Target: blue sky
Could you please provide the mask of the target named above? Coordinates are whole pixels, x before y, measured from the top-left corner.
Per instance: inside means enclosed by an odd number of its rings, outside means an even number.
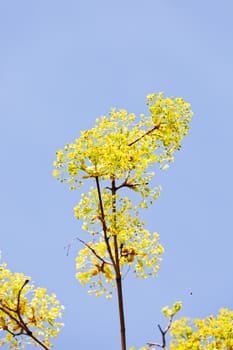
[[[139,0],[97,1],[11,1],[0,2],[0,133],[1,155],[0,191],[1,233],[0,247],[3,257],[13,271],[19,271],[31,276],[37,285],[46,287],[49,292],[55,292],[66,308],[64,319],[66,326],[55,343],[55,349],[84,349],[119,350],[119,338],[116,299],[108,301],[103,298],[90,297],[75,279],[75,257],[79,245],[73,245],[68,257],[64,248],[80,231],[81,224],[73,218],[73,209],[81,193],[72,192],[55,181],[51,174],[55,151],[76,138],[82,130],[92,127],[96,117],[107,113],[114,106],[139,114],[146,111],[145,98],[148,93],[162,91],[168,96],[184,97],[192,106],[194,115],[189,136],[184,140],[182,149],[175,157],[175,162],[167,172],[159,173],[156,180],[164,188],[161,197],[145,215],[150,230],[159,232],[166,251],[158,278],[145,281],[135,280],[128,275],[124,282],[128,346],[141,347],[148,341],[159,340],[156,324],[165,322],[160,313],[161,308],[178,300],[184,301],[180,316],[201,317],[211,314],[215,315],[220,307],[232,308],[233,285],[232,280],[232,211],[233,205],[232,174],[233,46],[232,1]]]

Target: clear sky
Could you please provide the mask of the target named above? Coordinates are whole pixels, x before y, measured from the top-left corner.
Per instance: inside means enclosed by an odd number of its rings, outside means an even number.
[[[44,1],[9,0],[0,2],[0,143],[1,147],[0,198],[1,231],[0,250],[10,269],[30,275],[38,286],[42,286],[53,292],[66,307],[64,319],[66,325],[55,344],[55,349],[72,349],[119,350],[119,335],[116,300],[108,301],[104,298],[90,297],[75,279],[75,257],[79,246],[74,243],[68,256],[64,247],[79,234],[81,224],[73,218],[73,209],[81,193],[71,192],[52,177],[52,166],[56,150],[75,139],[82,129],[92,128],[96,117],[107,113],[113,106],[137,113],[145,112],[145,98],[148,93],[162,91],[168,96],[182,97],[191,103],[194,114],[190,132],[170,169],[157,175],[156,181],[163,186],[161,197],[145,216],[150,230],[159,232],[166,251],[158,278],[145,281],[132,279],[129,273],[124,282],[128,346],[141,347],[148,341],[160,340],[156,325],[165,322],[160,314],[161,308],[178,300],[183,300],[183,309],[179,316],[202,317],[211,314],[215,315],[220,307],[232,307],[233,284],[232,279],[233,213],[232,166],[233,92],[233,24],[232,20],[233,4],[231,0],[216,1],[154,0]]]

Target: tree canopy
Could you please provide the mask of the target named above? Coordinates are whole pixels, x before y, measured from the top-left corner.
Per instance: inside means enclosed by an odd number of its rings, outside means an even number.
[[[130,269],[137,278],[157,277],[164,248],[160,242],[160,235],[156,232],[150,233],[146,228],[146,223],[142,218],[141,212],[154,203],[160,195],[161,189],[160,185],[152,186],[152,178],[156,177],[156,171],[167,169],[174,160],[175,151],[181,150],[182,139],[188,134],[192,113],[189,103],[180,98],[166,98],[162,92],[147,95],[148,114],[135,115],[124,110],[111,109],[108,116],[100,116],[93,128],[81,132],[77,139],[56,152],[53,174],[59,182],[67,184],[71,190],[80,190],[85,182],[89,184],[89,189],[81,193],[79,201],[74,208],[74,217],[82,221],[83,235],[76,237],[81,246],[76,258],[77,278],[82,285],[88,285],[88,293],[97,296],[104,295],[108,298],[112,298],[112,291],[116,287],[120,326],[121,350],[126,350],[127,346],[122,276]],[[3,262],[0,266],[0,346],[7,343],[10,348],[19,349],[28,343],[48,350],[52,346],[51,339],[57,336],[63,324],[57,320],[62,316],[63,307],[58,301],[55,294],[48,295],[45,288],[36,288],[30,278],[20,273],[12,273]],[[210,316],[202,320],[192,320],[188,318],[173,320],[183,303],[178,301],[170,308],[165,306],[162,311],[167,320],[166,328],[159,326],[162,342],[148,342],[141,350],[160,348],[168,349],[166,334],[171,333],[170,350],[207,349],[233,349],[233,312],[223,308],[216,317]]]

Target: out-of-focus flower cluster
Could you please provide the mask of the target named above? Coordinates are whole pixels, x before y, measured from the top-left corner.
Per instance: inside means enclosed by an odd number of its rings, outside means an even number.
[[[196,319],[192,320],[189,318],[182,318],[173,322],[171,329],[171,334],[172,338],[170,346],[171,350],[233,350],[233,311],[226,309],[220,309],[218,314],[216,317],[210,316],[203,319]]]
[[[37,346],[38,344],[33,337],[40,339],[46,346],[51,347],[51,338],[57,337],[63,324],[58,321],[62,314],[63,307],[56,298],[55,294],[48,295],[45,288],[35,288],[33,284],[30,282],[30,278],[21,273],[13,273],[8,269],[6,263],[0,263],[0,347],[8,342],[9,348],[19,349],[24,347],[25,344],[29,343]]]

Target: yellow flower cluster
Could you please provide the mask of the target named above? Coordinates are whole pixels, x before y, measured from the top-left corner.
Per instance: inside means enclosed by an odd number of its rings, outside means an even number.
[[[188,318],[181,318],[180,320],[176,320],[172,325],[171,330],[171,336],[173,337],[171,341],[170,348],[172,350],[233,350],[233,311],[229,311],[228,309],[220,309],[218,314],[216,318],[212,316],[207,317],[204,319],[196,319],[192,321]]]
[[[75,189],[77,185],[82,185],[82,179],[91,178],[98,176],[102,179],[109,179],[114,175],[114,179],[123,179],[129,176],[128,181],[133,180],[145,185],[148,181],[144,177],[148,174],[150,179],[153,174],[148,173],[148,169],[153,163],[157,163],[162,166],[167,162],[172,162],[174,151],[180,148],[182,138],[187,135],[189,123],[192,115],[189,104],[184,102],[182,98],[163,98],[163,93],[149,95],[147,102],[150,112],[149,116],[140,115],[138,123],[134,114],[129,114],[124,110],[111,109],[108,117],[103,116],[96,120],[96,126],[90,130],[82,131],[80,137],[73,143],[66,145],[64,149],[57,151],[57,158],[54,164],[55,168],[53,174],[57,177],[59,181],[68,183],[71,189]],[[140,186],[134,188],[139,190]]]
[[[34,346],[43,344],[49,348],[51,345],[50,339],[57,336],[63,324],[58,322],[57,319],[61,317],[63,308],[57,300],[55,294],[48,295],[45,288],[35,288],[28,277],[20,273],[12,273],[7,267],[5,263],[1,263],[0,268],[0,347],[7,343],[10,348],[18,349],[21,348],[26,344],[33,344]]]
[[[157,142],[161,142],[161,145],[167,150],[167,154],[168,160],[173,160],[172,155],[174,151],[180,148],[181,141],[183,137],[187,135],[192,114],[189,103],[185,103],[182,98],[163,98],[163,93],[159,93],[158,95],[153,94],[148,96],[147,103],[152,116],[153,123],[159,125],[157,133]],[[163,161],[163,154],[162,159]]]
[[[173,322],[173,318],[182,306],[182,302],[175,302],[171,310],[167,306],[162,309],[163,314],[169,319],[167,327],[162,331],[164,336],[170,329],[170,346],[168,347],[159,343],[148,343],[148,345],[140,348],[139,350],[154,350],[158,347],[173,350],[233,350],[233,311],[226,309],[220,309],[216,318],[212,316],[207,317],[204,319],[196,319],[192,320],[184,317]],[[133,346],[129,350],[136,350]]]
[[[159,236],[156,232],[152,235],[144,228],[145,223],[139,219],[139,209],[145,208],[160,196],[161,187],[151,188],[150,181],[155,174],[152,167],[156,162],[161,169],[167,169],[167,163],[173,161],[173,153],[180,148],[181,140],[187,133],[192,114],[189,104],[185,103],[181,98],[164,98],[162,93],[148,95],[147,102],[149,110],[149,116],[141,115],[137,122],[135,115],[124,110],[111,109],[108,117],[104,116],[96,119],[96,125],[90,130],[82,131],[80,137],[73,143],[66,145],[63,150],[57,151],[56,156],[54,175],[59,181],[67,183],[72,190],[82,185],[84,180],[89,178],[94,183],[86,194],[82,194],[79,202],[74,209],[75,218],[84,220],[82,228],[93,238],[87,242],[80,240],[84,247],[80,250],[76,259],[77,273],[76,277],[83,285],[90,284],[89,293],[99,295],[109,292],[115,285],[116,277],[123,276],[128,269],[132,269],[137,277],[156,276],[159,269],[159,265],[163,248],[159,242]],[[127,190],[132,190],[132,202],[126,195]]]
[[[161,260],[160,256],[163,252],[163,247],[158,243],[159,237],[156,232],[152,238],[149,232],[143,228],[135,229],[123,230],[118,236],[118,240],[125,243],[120,243],[119,254],[120,265],[123,276],[129,266],[131,267],[137,277],[146,278],[153,275],[155,278],[159,269],[159,264]],[[76,276],[82,285],[90,284],[89,294],[94,294],[97,296],[107,293],[108,298],[112,293],[111,289],[115,287],[115,275],[114,268],[109,258],[109,254],[107,250],[106,245],[102,237],[96,242],[89,242],[87,246],[79,251],[76,261],[77,272]],[[111,250],[114,251],[113,241],[111,239],[110,244]],[[90,254],[90,248],[94,250],[95,254]]]
[[[156,232],[152,235],[144,228],[145,222],[140,220],[138,211],[134,210],[131,200],[126,197],[121,197],[116,193],[115,198],[118,204],[116,214],[112,213],[112,197],[108,190],[103,188],[102,195],[102,201],[104,208],[105,223],[111,250],[114,252],[114,236],[117,236],[118,246],[119,261],[122,273],[130,266],[135,273],[137,277],[145,278],[149,276],[156,276],[159,269],[159,264],[161,260],[160,256],[163,252],[163,248],[159,241],[159,236]],[[89,194],[83,194],[79,203],[74,209],[75,217],[84,219],[83,229],[93,236],[93,241],[88,243],[85,248],[80,250],[76,260],[76,264],[78,272],[76,276],[83,285],[90,283],[90,292],[99,295],[109,291],[105,282],[110,283],[111,288],[115,286],[114,279],[114,268],[110,259],[108,250],[104,240],[104,235],[101,227],[102,223],[101,216],[99,212],[98,196],[94,187],[91,187]],[[90,247],[96,254],[90,254]],[[97,234],[101,237],[97,241]],[[99,259],[100,256],[103,260]]]
[[[182,306],[182,302],[180,301],[178,301],[174,303],[172,309],[169,309],[168,306],[165,306],[162,310],[162,311],[164,315],[164,316],[169,318],[175,316],[177,312],[181,310]]]

